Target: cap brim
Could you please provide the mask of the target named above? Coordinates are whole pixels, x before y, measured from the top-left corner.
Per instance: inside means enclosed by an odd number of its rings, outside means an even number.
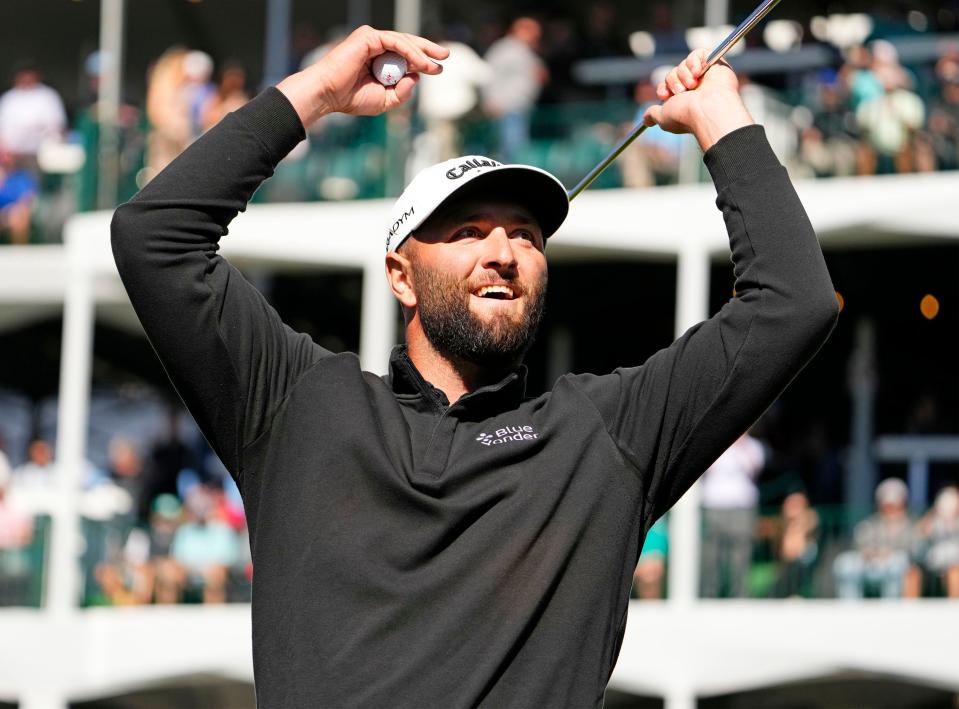
[[[546,172],[530,166],[518,165],[505,165],[477,176],[449,195],[424,219],[424,224],[455,202],[477,195],[504,199],[521,205],[529,209],[539,224],[544,240],[553,235],[566,219],[569,211],[569,201],[566,189],[558,179]]]

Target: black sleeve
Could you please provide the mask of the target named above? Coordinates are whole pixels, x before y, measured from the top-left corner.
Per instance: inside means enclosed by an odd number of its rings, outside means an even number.
[[[117,209],[112,222],[112,246],[119,273],[137,314],[170,379],[216,453],[235,477],[241,474],[243,448],[268,428],[272,415],[300,374],[327,353],[306,335],[293,332],[253,286],[217,251],[232,219],[243,210],[254,192],[280,161],[304,136],[304,129],[292,105],[278,89],[270,88],[201,137],[132,199]]]
[[[647,527],[675,503],[716,458],[768,408],[826,340],[839,314],[835,295],[815,233],[784,168],[773,154],[761,126],[748,126],[725,136],[704,157],[718,192],[717,205],[723,213],[729,236],[735,277],[735,295],[714,317],[693,327],[669,347],[657,353],[640,367],[619,369],[606,376],[576,375],[573,380],[599,411],[612,438],[644,482]]]

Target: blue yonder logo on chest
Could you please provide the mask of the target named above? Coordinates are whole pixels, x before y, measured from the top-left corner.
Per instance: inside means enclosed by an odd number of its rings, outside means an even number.
[[[539,433],[535,432],[532,426],[526,425],[524,426],[507,426],[496,430],[493,434],[485,433],[480,433],[475,440],[486,446],[490,446],[508,443],[518,441],[538,439]]]

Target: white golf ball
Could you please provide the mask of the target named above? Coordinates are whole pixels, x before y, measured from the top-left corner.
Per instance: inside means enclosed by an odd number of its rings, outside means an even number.
[[[386,86],[394,86],[407,72],[407,60],[396,52],[388,51],[374,58],[371,69],[374,77],[382,84]]]

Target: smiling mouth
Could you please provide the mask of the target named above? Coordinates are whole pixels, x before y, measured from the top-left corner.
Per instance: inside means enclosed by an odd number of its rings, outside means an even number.
[[[503,300],[513,300],[518,296],[511,287],[506,285],[488,285],[482,287],[473,293],[477,297],[486,299]]]

